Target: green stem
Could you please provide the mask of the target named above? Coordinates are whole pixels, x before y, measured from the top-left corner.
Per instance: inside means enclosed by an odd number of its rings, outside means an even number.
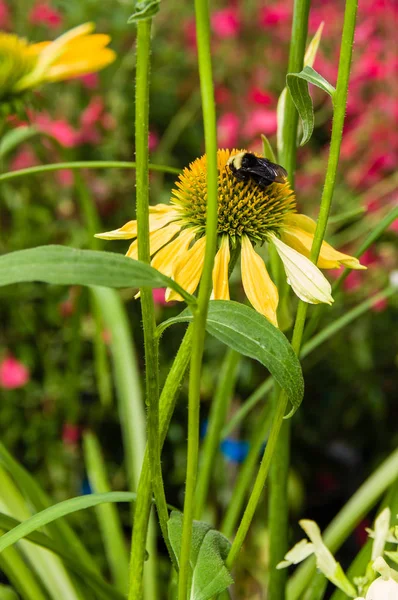
[[[197,484],[195,514],[197,519],[201,519],[207,497],[212,471],[214,467],[214,463],[221,438],[220,432],[225,420],[235,385],[240,355],[233,350],[228,349],[226,354],[210,411],[208,428],[203,445],[202,456]]]
[[[355,527],[374,505],[381,496],[397,478],[398,468],[398,449],[396,449],[360,487],[328,526],[322,536],[325,543],[333,554],[337,551]],[[288,600],[299,600],[303,593],[314,577],[316,568],[313,560],[309,559],[300,566],[289,581],[287,596]]]
[[[316,263],[325,232],[333,194],[344,121],[346,103],[354,33],[355,27],[357,4],[356,0],[347,0],[345,13],[337,84],[335,96],[335,107],[329,156],[325,181],[325,185],[322,196],[320,212],[311,253],[311,259]],[[269,439],[251,495],[229,555],[227,561],[229,568],[234,564],[248,531],[266,480],[272,456],[276,446],[287,403],[286,393],[281,392]],[[292,340],[292,346],[295,352],[299,355],[307,310],[307,306],[304,302],[300,302],[298,308]]]
[[[149,462],[149,453],[147,447],[142,465],[142,468],[137,490],[137,496],[134,523],[134,536],[136,536],[136,542],[132,549],[131,565],[136,569],[130,574],[134,585],[130,589],[129,600],[134,598],[141,599],[143,592],[142,584],[143,566],[141,559],[141,546],[145,548],[146,534],[152,499],[152,491]],[[164,441],[175,405],[176,398],[184,375],[188,366],[191,353],[192,339],[192,326],[189,326],[168,375],[159,399],[160,409],[160,446],[163,446]]]
[[[198,297],[198,304],[193,323],[193,341],[189,387],[188,432],[188,445],[187,468],[181,548],[179,563],[180,567],[178,587],[178,600],[186,600],[188,593],[188,582],[190,575],[190,552],[194,511],[194,499],[196,486],[199,444],[199,417],[201,372],[208,305],[212,287],[212,273],[217,244],[218,204],[217,192],[218,184],[217,154],[216,117],[212,72],[210,38],[210,21],[208,0],[195,0],[195,8],[197,31],[198,61],[201,90],[207,163],[207,191],[206,246],[203,269]]]
[[[136,162],[126,161],[75,161],[73,162],[63,162],[36,166],[0,174],[0,182],[14,179],[20,177],[60,170],[71,169],[71,170],[80,169],[94,169],[111,168],[132,169],[136,169]],[[180,170],[173,167],[153,164],[148,164],[149,170],[178,174]]]
[[[268,518],[269,534],[269,579],[268,596],[276,600],[283,600],[287,576],[286,572],[276,569],[277,564],[287,551],[288,526],[287,482],[289,469],[290,439],[290,421],[282,424],[275,452],[274,461],[270,471]],[[308,29],[308,20],[310,5],[310,0],[295,0],[293,17],[288,69],[289,73],[300,72],[303,67]],[[286,95],[282,134],[283,143],[280,155],[280,162],[288,171],[290,184],[294,187],[294,178],[296,166],[298,119],[298,113],[294,105],[291,95],[288,91]],[[276,414],[282,397],[280,390],[276,385],[273,396],[274,413]],[[282,301],[284,304],[288,292],[285,277],[279,287]]]
[[[234,487],[232,496],[228,504],[228,507],[220,528],[222,532],[226,537],[230,538],[233,534],[241,512],[245,498],[251,485],[262,447],[267,438],[271,422],[271,418],[270,403],[264,405],[264,407],[257,420],[257,426],[252,435],[250,441],[250,449],[247,457],[240,471]]]
[[[138,260],[150,264],[149,219],[149,157],[148,144],[149,122],[149,84],[151,37],[152,20],[145,20],[137,24],[136,81],[135,143],[136,153],[136,201],[138,252]],[[171,555],[172,553],[168,538],[167,527],[168,514],[161,469],[159,435],[159,407],[158,346],[156,336],[156,328],[154,302],[151,288],[144,287],[140,289],[144,339],[146,370],[146,403],[148,407],[148,443],[151,478],[162,534]],[[144,511],[145,521],[140,520],[140,531],[134,523],[130,569],[130,583],[129,598],[137,599],[141,597],[142,579],[138,582],[137,572],[142,576],[145,557],[145,544],[150,513],[150,506]],[[137,505],[134,513],[137,515]]]

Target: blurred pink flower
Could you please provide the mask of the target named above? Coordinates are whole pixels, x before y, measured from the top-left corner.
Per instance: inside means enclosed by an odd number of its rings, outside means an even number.
[[[252,138],[261,134],[270,135],[275,134],[277,127],[276,111],[263,108],[255,108],[250,114],[243,128],[243,133],[245,137]]]
[[[265,105],[269,105],[273,103],[274,99],[270,93],[265,91],[258,87],[254,86],[249,89],[248,96],[248,100],[256,104]]]
[[[184,35],[186,43],[188,49],[195,51],[197,47],[196,30],[196,26],[195,19],[187,19],[184,25]]]
[[[361,287],[362,283],[362,279],[360,273],[360,271],[351,271],[345,280],[344,279],[343,286],[346,291],[348,291],[353,292],[358,290]],[[361,261],[362,263],[362,258]]]
[[[63,443],[67,446],[75,446],[79,441],[81,433],[81,428],[77,425],[70,423],[64,423],[62,430],[62,439]]]
[[[54,29],[58,27],[62,24],[62,16],[57,10],[52,7],[46,2],[38,2],[32,9],[29,15],[29,19],[31,24],[36,25],[42,25],[46,26],[51,29]]]
[[[280,3],[272,5],[263,7],[260,12],[260,19],[259,17],[260,26],[267,28],[289,21],[291,14],[291,7],[285,4]]]
[[[35,118],[35,123],[41,131],[55,138],[58,142],[61,145],[69,148],[77,146],[79,142],[79,133],[64,119],[53,119],[46,113],[38,113]]]
[[[161,306],[164,306],[168,304],[165,299],[165,288],[155,288],[152,290],[154,303]]]
[[[220,85],[216,85],[215,88],[215,101],[217,105],[222,105],[228,102],[231,98],[231,92],[226,86]]]
[[[228,112],[221,116],[218,120],[217,125],[217,129],[218,143],[220,147],[231,148],[235,147],[238,142],[238,136],[240,124],[240,120],[236,114],[232,112]]]
[[[212,28],[214,32],[218,37],[222,39],[235,37],[239,34],[240,28],[240,22],[238,14],[236,8],[226,8],[221,10],[215,11],[211,16],[211,22]]]
[[[104,111],[104,103],[102,98],[98,95],[92,97],[87,107],[82,112],[80,121],[83,128],[90,128],[96,125],[102,116]]]
[[[152,131],[149,131],[148,139],[148,143],[149,151],[153,151],[157,148],[159,141],[159,137],[157,133],[155,131],[151,130]]]
[[[62,187],[66,188],[70,188],[74,184],[74,180],[73,171],[69,169],[65,169],[65,170],[58,171],[56,172],[56,176],[57,180]]]
[[[17,152],[13,158],[10,164],[10,170],[18,170],[27,168],[36,165],[37,161],[36,156],[31,148],[27,145],[23,145]]]
[[[6,2],[3,1],[5,0],[0,0],[0,29],[7,29],[10,25],[10,16],[9,9]]]
[[[385,298],[374,302],[373,302],[372,306],[372,310],[375,312],[381,312],[385,310],[388,306],[388,300]]]
[[[83,84],[87,89],[92,90],[97,88],[99,84],[99,77],[98,73],[91,73],[84,75],[79,78]]]
[[[0,364],[0,387],[6,389],[14,389],[22,387],[29,381],[29,371],[25,365],[13,357],[9,356],[4,358]]]

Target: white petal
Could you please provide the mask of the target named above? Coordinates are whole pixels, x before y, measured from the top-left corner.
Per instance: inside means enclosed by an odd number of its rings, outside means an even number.
[[[305,302],[312,304],[325,303],[332,304],[331,287],[328,281],[317,267],[307,258],[280,240],[274,234],[270,234],[270,239],[274,244],[280,257],[283,262],[287,277],[287,281],[291,286],[298,297]]]

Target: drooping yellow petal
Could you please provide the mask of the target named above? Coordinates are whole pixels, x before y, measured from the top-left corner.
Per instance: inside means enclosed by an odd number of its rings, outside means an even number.
[[[99,50],[95,48],[90,48],[85,51],[89,54],[84,58],[77,59],[70,58],[70,61],[66,62],[68,59],[62,56],[57,62],[46,71],[45,80],[50,82],[54,82],[69,78],[76,77],[89,73],[97,71],[112,63],[115,59],[116,55],[114,51],[108,48],[103,48]]]
[[[230,300],[229,287],[229,265],[230,257],[229,240],[228,236],[223,236],[220,247],[215,257],[215,258],[212,276],[213,280],[213,291],[212,298],[217,299],[226,300]]]
[[[172,223],[156,231],[150,232],[150,254],[151,256],[171,240],[180,229],[182,224]],[[126,254],[129,257],[133,259],[138,260],[138,238],[130,246]]]
[[[312,219],[304,214],[296,213],[288,213],[284,216],[282,228],[289,227],[293,227],[302,229],[310,233],[315,233],[316,227],[316,222]]]
[[[179,283],[185,290],[192,294],[194,293],[198,285],[202,272],[204,259],[206,240],[205,236],[195,242],[193,246],[184,253],[180,253],[180,258],[174,263],[173,274],[173,279]],[[183,298],[176,292],[168,288],[166,292],[166,301],[183,300]]]
[[[135,238],[137,235],[137,221],[133,220],[128,222],[120,228],[118,229],[102,233],[95,234],[94,237],[106,240],[129,239]]]
[[[335,269],[339,268],[343,265],[352,269],[360,270],[367,268],[360,264],[358,259],[349,255],[339,252],[326,242],[323,241],[317,263],[318,267],[324,269]],[[314,234],[308,231],[309,225],[307,221],[304,225],[307,226],[307,231],[302,228],[289,226],[284,228],[281,232],[281,240],[308,258],[310,257]],[[312,220],[305,217],[310,221]],[[305,215],[299,215],[302,217]]]
[[[302,300],[311,304],[324,303],[331,304],[333,301],[330,284],[316,265],[311,262],[308,258],[279,239],[274,234],[270,234],[270,240],[274,245],[284,265],[288,282],[291,286],[298,297]]]
[[[187,250],[196,232],[194,228],[190,228],[182,231],[175,240],[166,245],[157,252],[151,262],[152,266],[164,274],[170,277],[173,273],[173,267],[176,260],[179,260],[181,253],[186,253]]]
[[[254,250],[250,240],[247,236],[242,236],[241,263],[242,281],[245,293],[250,302],[257,311],[262,314],[273,324],[277,327],[278,326],[276,313],[278,304],[278,292],[277,288],[270,278],[263,260]]]

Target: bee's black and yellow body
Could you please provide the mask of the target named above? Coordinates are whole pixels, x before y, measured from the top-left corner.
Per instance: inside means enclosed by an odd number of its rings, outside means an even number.
[[[266,158],[260,157],[248,152],[242,152],[233,156],[228,160],[227,164],[232,173],[238,180],[245,181],[252,180],[261,187],[267,187],[273,183],[285,183],[287,178],[287,172],[283,167],[270,161]]]

